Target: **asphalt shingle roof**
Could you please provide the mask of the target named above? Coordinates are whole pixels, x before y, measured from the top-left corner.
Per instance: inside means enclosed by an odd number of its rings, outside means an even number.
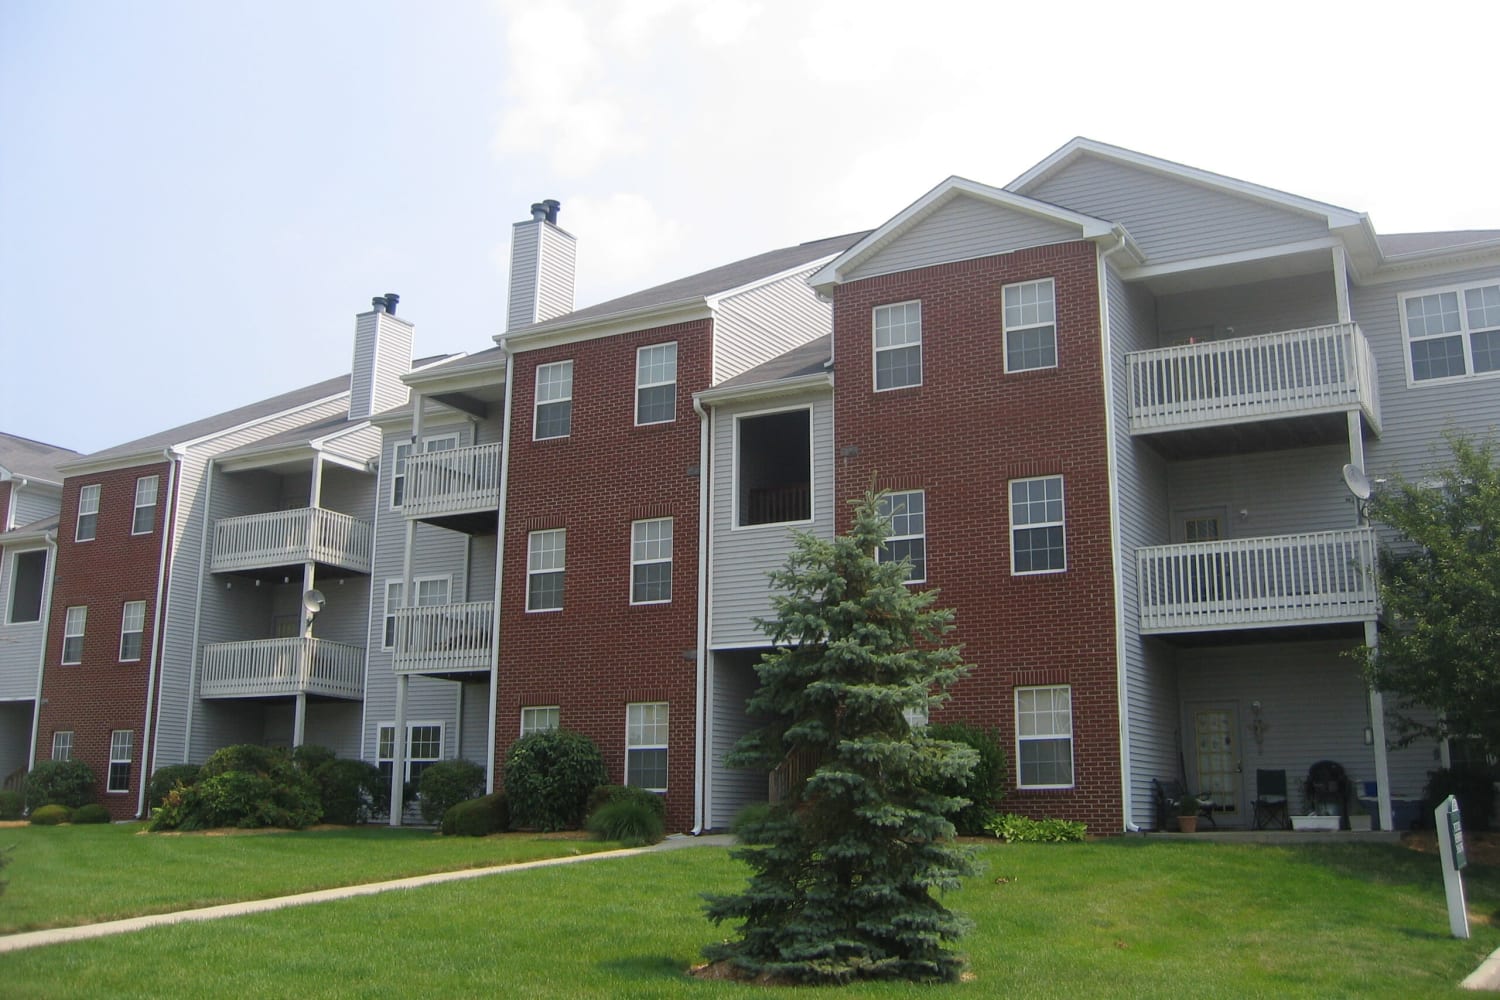
[[[6,433],[0,432],[0,467],[14,475],[52,483],[61,484],[64,477],[58,467],[80,457],[78,452]]]

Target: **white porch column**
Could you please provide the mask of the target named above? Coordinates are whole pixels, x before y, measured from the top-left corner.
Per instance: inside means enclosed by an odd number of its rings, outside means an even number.
[[[391,799],[389,825],[393,827],[402,826],[402,814],[404,806],[404,783],[406,708],[407,687],[409,678],[406,674],[398,674],[397,679],[397,691],[394,729],[392,743],[392,763],[393,767],[390,800]]]
[[[1332,250],[1334,277],[1334,288],[1338,313],[1338,322],[1343,323],[1352,322],[1349,303],[1347,263],[1345,251],[1342,246],[1336,246]]]

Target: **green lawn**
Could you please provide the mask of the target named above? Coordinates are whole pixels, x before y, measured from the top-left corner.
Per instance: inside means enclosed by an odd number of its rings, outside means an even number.
[[[1084,845],[984,847],[987,870],[950,899],[979,926],[964,943],[975,978],[949,986],[863,985],[850,990],[767,989],[687,979],[683,973],[705,943],[722,934],[701,917],[699,893],[733,890],[745,875],[722,849],[704,847],[512,874],[224,921],[181,926],[0,956],[0,991],[9,996],[368,996],[400,994],[525,997],[1150,997],[1461,997],[1455,985],[1500,943],[1500,868],[1471,867],[1466,873],[1475,938],[1463,943],[1449,937],[1437,859],[1391,845],[1267,846],[1118,838]]]

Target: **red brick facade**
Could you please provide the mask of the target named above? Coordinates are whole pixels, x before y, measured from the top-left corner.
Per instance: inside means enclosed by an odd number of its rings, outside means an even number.
[[[876,482],[879,487],[926,490],[927,585],[941,589],[940,604],[957,610],[957,637],[975,671],[955,688],[953,701],[937,719],[961,719],[1002,730],[1011,764],[1006,808],[1027,814],[1083,820],[1097,832],[1123,829],[1114,609],[1106,445],[1107,435],[1095,247],[1085,241],[861,279],[838,287],[835,298],[835,407],[836,487],[841,506]],[[1061,790],[1017,790],[1014,688],[1041,684],[1070,684],[1075,786]],[[1066,572],[1012,576],[1008,481],[1050,474],[1064,478]],[[1002,328],[1002,286],[1051,277],[1055,279],[1058,367],[1006,374]],[[922,301],[922,385],[877,393],[872,389],[872,309],[911,300]]]
[[[669,702],[667,829],[684,830],[692,827],[696,693],[696,645],[699,505],[700,422],[692,407],[692,393],[708,386],[711,372],[712,321],[703,320],[517,354],[515,361],[504,563],[501,584],[502,613],[496,731],[497,771],[518,734],[521,707],[559,705],[561,726],[587,735],[602,748],[611,782],[625,781],[626,705],[639,702]],[[631,605],[631,529],[635,519],[673,518],[672,601],[662,604]],[[635,426],[636,349],[671,341],[677,344],[676,418],[670,423]],[[567,528],[563,610],[526,612],[528,539],[530,531]],[[572,359],[572,431],[566,438],[533,441],[535,375],[538,365]]]
[[[166,462],[67,478],[61,504],[56,571],[46,641],[41,705],[37,733],[37,761],[50,760],[54,732],[72,731],[72,757],[87,763],[96,776],[96,800],[105,805],[115,819],[134,818],[147,755],[144,743],[148,671],[154,646],[153,625],[169,477]],[[114,730],[132,731],[131,765],[128,792],[106,792],[112,736]],[[146,602],[140,659],[120,662],[123,605],[136,601]],[[132,534],[136,482],[140,477],[158,475],[155,517],[150,533]],[[88,607],[81,663],[61,665],[67,608]],[[76,541],[80,489],[93,484],[101,486],[94,540]]]

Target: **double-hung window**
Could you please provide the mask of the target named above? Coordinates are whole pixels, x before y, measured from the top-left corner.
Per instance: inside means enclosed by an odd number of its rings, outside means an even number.
[[[536,371],[534,417],[534,440],[541,440],[568,437],[571,432],[571,409],[573,370],[573,362],[569,360],[539,365]]]
[[[638,348],[636,364],[636,425],[670,422],[675,419],[677,366],[677,344],[672,342]]]
[[[1074,784],[1071,706],[1071,689],[1066,685],[1015,688],[1018,775],[1020,788],[1057,788],[1070,787]]]
[[[11,560],[10,587],[9,623],[39,622],[41,615],[41,608],[46,574],[47,552],[44,548],[16,552]]]
[[[1060,475],[1010,481],[1010,503],[1011,567],[1013,575],[1061,572],[1066,569],[1063,480]]]
[[[414,579],[414,588],[416,595],[415,607],[434,607],[449,603],[450,580],[449,576],[433,576]],[[384,615],[383,648],[390,649],[396,646],[396,611],[403,606],[403,583],[399,580],[387,580],[386,585]]]
[[[123,604],[119,660],[123,662],[140,660],[142,655],[143,637],[146,601],[134,601]]]
[[[154,526],[157,503],[159,477],[154,475],[139,478],[136,483],[132,522],[132,535],[150,534]]]
[[[61,663],[67,665],[81,664],[82,660],[88,608],[83,605],[66,608]]]
[[[888,493],[882,497],[876,512],[891,523],[891,533],[876,551],[877,562],[898,562],[905,558],[911,562],[906,582],[925,582],[925,492],[920,490]]]
[[[555,706],[522,707],[520,717],[520,735],[524,737],[535,733],[555,730],[560,727],[560,708]]]
[[[669,703],[635,703],[627,705],[626,784],[660,792],[666,791],[668,782],[667,760]]]
[[[1401,296],[1403,325],[1408,343],[1411,381],[1415,382],[1458,378],[1500,372],[1500,283],[1470,285],[1428,293]]]
[[[107,791],[111,793],[123,793],[130,791],[132,760],[133,730],[114,730],[111,735],[110,756],[107,783]]]
[[[922,338],[921,301],[914,301],[876,307],[873,312],[874,388],[878,391],[921,385],[922,381]]]
[[[393,451],[393,466],[391,504],[392,509],[398,509],[403,506],[406,493],[407,475],[407,465],[413,449],[412,442],[395,443]],[[458,447],[458,436],[454,433],[423,439],[421,451],[425,453],[452,450]]]
[[[566,561],[566,528],[530,532],[528,543],[528,577],[526,611],[530,612],[562,610]]]
[[[52,738],[51,759],[56,761],[71,760],[74,731],[55,731]]]
[[[75,541],[81,542],[94,540],[96,536],[101,487],[98,483],[81,487],[80,491],[75,536]]]
[[[632,578],[630,603],[645,604],[670,602],[672,595],[672,562],[673,518],[659,518],[632,522]]]
[[[407,749],[403,771],[403,783],[415,783],[427,767],[441,759],[443,742],[443,724],[436,722],[412,722],[407,724]],[[377,731],[377,766],[385,782],[389,784],[393,773],[395,729],[394,723],[381,723]]]
[[[1047,278],[1035,281],[1008,285],[1003,288],[1005,359],[1005,371],[1012,372],[1057,367],[1057,358],[1054,280]]]

